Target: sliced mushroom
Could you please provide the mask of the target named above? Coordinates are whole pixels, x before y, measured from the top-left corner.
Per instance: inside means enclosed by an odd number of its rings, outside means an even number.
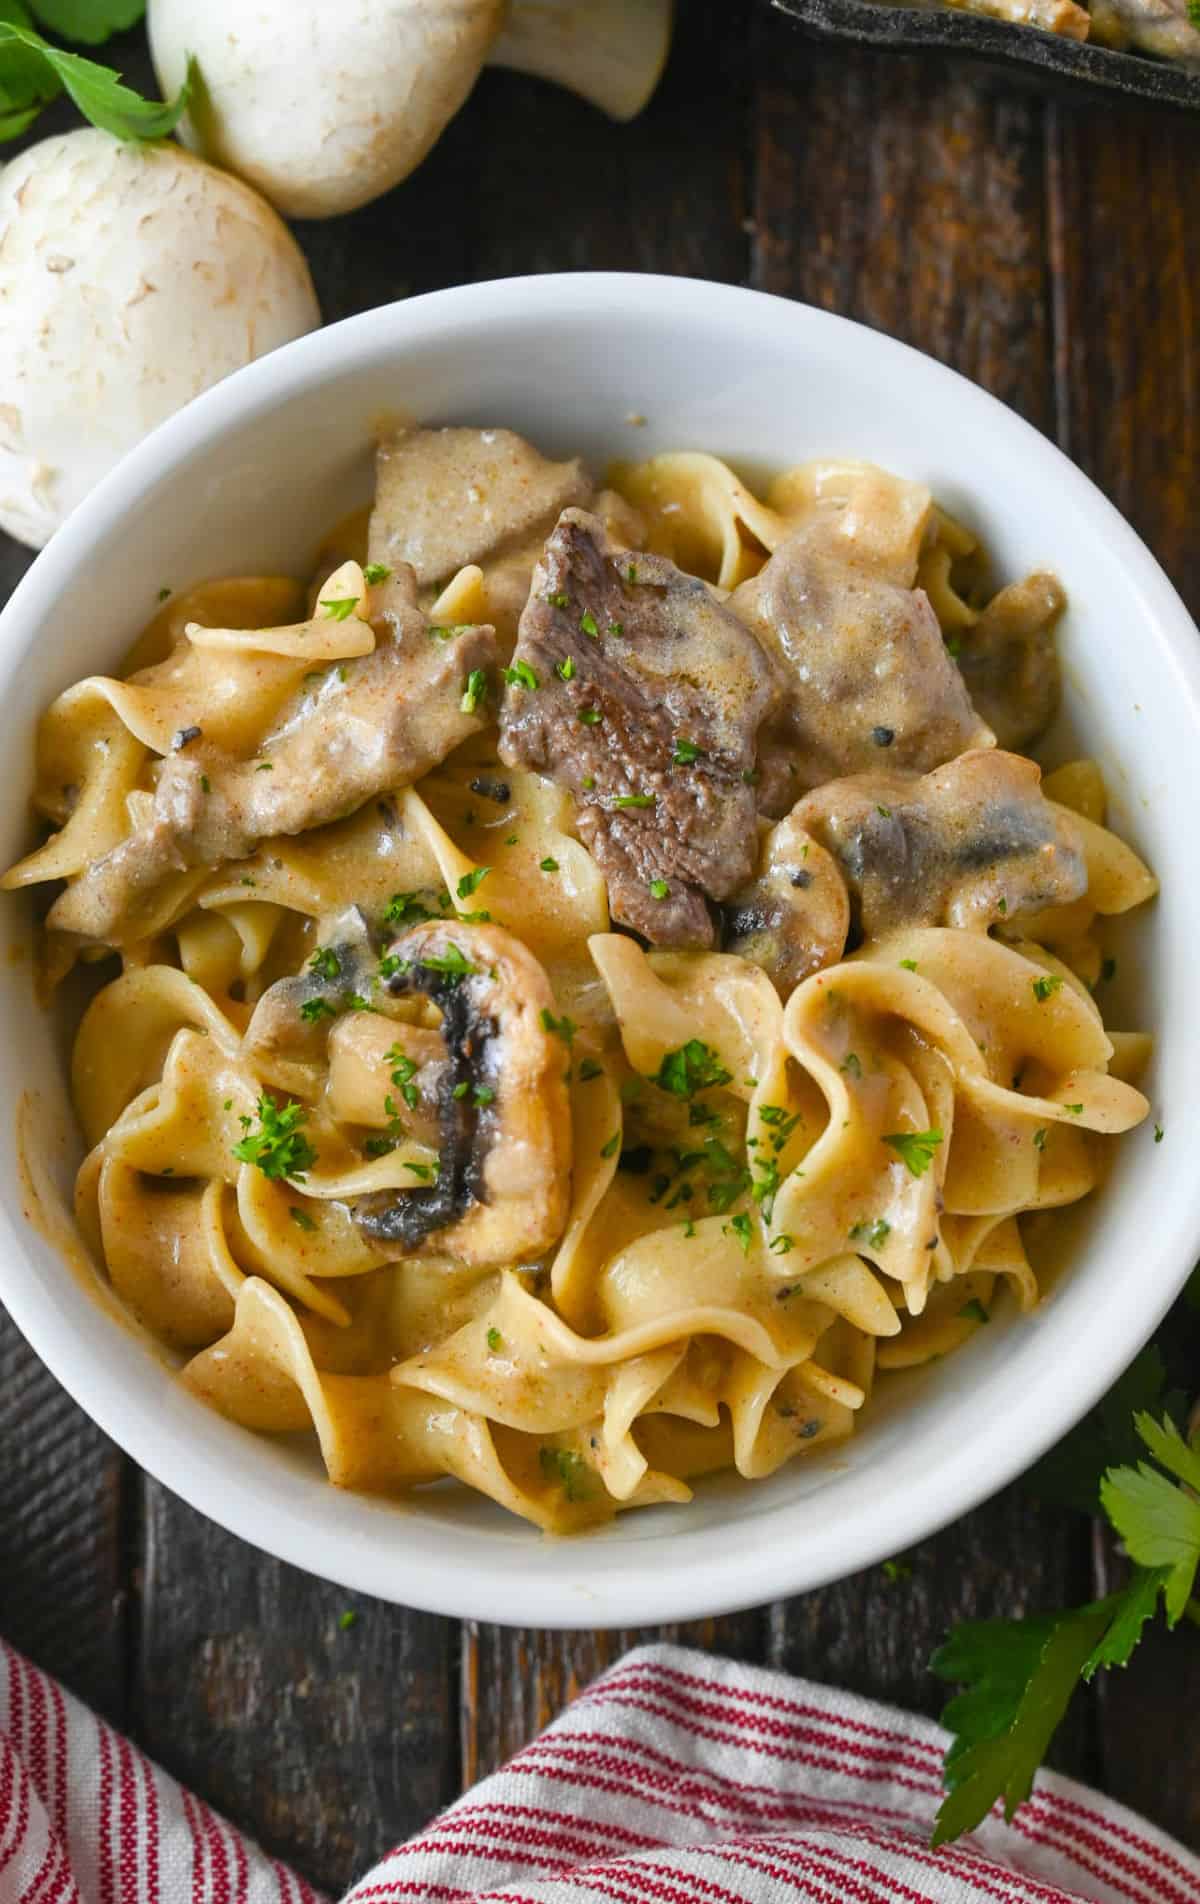
[[[974,750],[923,777],[900,773],[860,775],[828,783],[799,802],[790,817],[829,849],[847,882],[856,926],[870,940],[903,926],[947,924],[981,930],[1024,912],[1073,902],[1087,889],[1087,869],[1079,836],[1070,816],[1047,801],[1040,790],[1040,769],[1028,759],[996,750]]]
[[[562,1037],[553,1028],[555,998],[539,962],[516,938],[500,927],[436,922],[420,924],[399,937],[388,949],[387,962],[396,966],[386,986],[394,997],[420,992],[440,1007],[447,1060],[438,1095],[441,1153],[436,1180],[431,1186],[377,1194],[358,1201],[354,1217],[367,1234],[405,1254],[425,1248],[475,1266],[511,1264],[536,1258],[561,1235],[570,1199],[571,1117],[566,1082],[569,1054]]]
[[[1048,727],[1058,707],[1061,684],[1053,631],[1065,605],[1065,592],[1055,576],[1040,571],[998,591],[972,626],[959,634],[959,667],[976,711],[995,733],[999,747],[1022,752]]]
[[[725,947],[764,969],[785,1000],[800,981],[840,958],[850,927],[850,905],[846,887],[833,856],[808,833],[793,814],[773,826],[764,837],[757,875],[725,905]]]

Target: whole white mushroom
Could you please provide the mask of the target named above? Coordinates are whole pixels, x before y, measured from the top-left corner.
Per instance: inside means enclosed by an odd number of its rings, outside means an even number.
[[[27,544],[40,548],[80,500],[132,445],[202,390],[264,353],[320,325],[320,312],[305,260],[282,221],[253,190],[172,144],[132,145],[90,128],[46,139],[23,152],[0,171],[0,527]]]
[[[468,95],[485,62],[527,71],[570,88],[619,120],[631,118],[644,106],[658,81],[669,45],[673,0],[336,0],[158,0],[149,0],[148,25],[156,73],[168,98],[182,82],[193,54],[201,77],[180,134],[211,160],[250,182],[287,216],[323,217],[353,210],[394,186],[419,164]]]

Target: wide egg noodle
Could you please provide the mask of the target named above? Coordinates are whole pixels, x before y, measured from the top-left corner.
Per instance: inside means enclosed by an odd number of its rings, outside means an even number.
[[[576,834],[574,802],[551,779],[501,766],[488,724],[421,778],[307,832],[259,840],[245,859],[170,871],[132,904],[117,933],[121,970],[90,998],[75,1041],[71,1086],[88,1150],[75,1189],[78,1229],[133,1317],[178,1360],[186,1387],[234,1421],[265,1434],[312,1430],[333,1484],[391,1496],[450,1477],[551,1533],[584,1531],[631,1507],[688,1500],[695,1479],[728,1468],[751,1480],[851,1435],[878,1379],[966,1347],[1003,1301],[1027,1313],[1039,1297],[1021,1226],[1087,1196],[1102,1179],[1106,1143],[1144,1118],[1145,1035],[1106,1031],[1092,993],[1105,973],[1103,921],[1152,897],[1154,876],[1106,824],[1104,780],[1095,762],[1073,761],[1045,777],[1046,798],[1072,818],[1089,876],[1084,898],[984,931],[905,928],[778,990],[749,954],[649,950],[610,926],[605,880]],[[334,534],[311,586],[272,577],[209,582],[168,600],[134,648],[125,678],[91,677],[57,698],[39,729],[34,808],[55,830],[3,883],[70,882],[152,820],[158,763],[182,745],[245,773],[289,707],[335,706],[344,671],[375,648],[362,526]],[[544,1010],[526,1014],[554,1065],[556,1171],[571,1159],[560,1230],[541,1256],[454,1255],[437,1229],[404,1253],[354,1217],[359,1200],[398,1206],[440,1167],[447,1053],[438,1003],[389,990],[383,958],[423,919],[460,953],[504,943],[542,974]],[[620,467],[593,505],[624,546],[668,555],[725,593],[751,578],[789,536],[821,544],[851,587],[856,573],[926,592],[952,650],[988,619],[984,551],[922,486],[861,462],[830,460],[785,469],[760,497],[721,459],[692,450]],[[521,541],[444,572],[420,594],[433,641],[494,621],[505,653],[538,547]],[[307,1150],[290,1176],[234,1154],[266,1103],[293,1103]],[[52,929],[42,959],[50,981],[106,948]],[[312,959],[348,944],[354,970],[322,991]],[[1022,631],[1020,583],[1001,595],[1008,630]],[[537,1139],[537,1118],[520,1123],[512,1166]],[[679,1075],[683,1050],[698,1054],[702,1083]],[[1030,628],[1046,606],[1029,586]]]

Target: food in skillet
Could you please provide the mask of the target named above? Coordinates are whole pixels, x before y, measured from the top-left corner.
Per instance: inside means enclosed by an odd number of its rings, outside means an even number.
[[[502,429],[410,430],[380,446],[375,507],[332,537],[311,584],[274,577],[208,582],[165,604],[119,678],[92,677],[59,696],[39,728],[36,804],[51,837],[7,875],[8,887],[53,884],[42,949],[47,986],[82,965],[99,979],[75,1039],[72,1086],[88,1152],[78,1176],[78,1223],[112,1285],[200,1397],[256,1431],[314,1430],[335,1484],[389,1493],[451,1475],[548,1530],[581,1530],[626,1507],[686,1499],[697,1476],[731,1467],[751,1480],[849,1435],[877,1379],[963,1345],[1003,1298],[1029,1310],[1039,1293],[1028,1251],[1051,1213],[1097,1186],[1109,1144],[1148,1110],[1129,1080],[1147,1041],[1103,1027],[1104,920],[1151,897],[1153,877],[1104,824],[1104,784],[1086,761],[1042,777],[1025,753],[1055,712],[1060,585],[1046,574],[991,589],[980,549],[919,485],[857,463],[812,463],[782,474],[761,501],[715,458],[689,452],[615,470],[609,490]]]

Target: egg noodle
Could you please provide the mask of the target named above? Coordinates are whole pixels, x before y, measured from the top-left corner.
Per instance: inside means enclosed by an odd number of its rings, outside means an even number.
[[[336,535],[306,586],[276,577],[208,581],[170,600],[139,640],[124,678],[89,677],[60,695],[38,736],[36,809],[53,831],[3,884],[55,883],[41,966],[48,989],[91,971],[72,1059],[72,1092],[88,1153],[77,1175],[77,1223],[131,1315],[180,1362],[180,1380],[227,1417],[261,1433],[312,1427],[335,1485],[391,1494],[450,1475],[548,1531],[588,1528],[623,1508],[688,1499],[698,1475],[730,1468],[752,1480],[850,1435],[878,1375],[946,1355],[989,1319],[1004,1289],[1023,1311],[1039,1299],[1023,1221],[1086,1196],[1101,1179],[1108,1139],[1138,1123],[1148,1105],[1130,1082],[1148,1042],[1108,1033],[1093,995],[1105,973],[1096,920],[1147,900],[1155,882],[1104,823],[1104,786],[1094,764],[1038,771],[1004,742],[1003,683],[1045,702],[1058,593],[1051,577],[988,590],[981,551],[926,490],[861,464],[826,463],[786,471],[759,500],[721,461],[694,452],[615,471],[600,494],[502,432],[422,432],[428,461],[396,473],[387,516]],[[652,646],[634,620],[699,575],[704,610],[753,630],[794,711],[759,723],[758,768],[734,771],[719,799],[749,809],[748,876],[731,895],[693,878],[708,944],[656,941],[632,905],[668,917],[681,862],[671,858],[674,790],[704,785],[727,735],[679,735],[648,783],[581,818],[595,775],[564,740],[566,767],[534,771],[504,723],[581,686],[531,647],[530,603],[583,631],[579,665]],[[546,539],[574,516],[625,592],[628,619],[597,618],[568,587],[543,598]],[[789,549],[807,564],[798,599],[828,633],[836,685],[803,738],[809,666],[780,608],[775,566]],[[753,817],[769,740],[795,783]],[[570,704],[579,746],[619,748],[578,694]],[[408,523],[394,486],[427,475],[427,533]],[[619,906],[607,851],[654,872]],[[937,663],[903,671],[913,642],[934,640]],[[448,440],[469,478],[446,499]],[[841,775],[802,765],[832,747]]]

